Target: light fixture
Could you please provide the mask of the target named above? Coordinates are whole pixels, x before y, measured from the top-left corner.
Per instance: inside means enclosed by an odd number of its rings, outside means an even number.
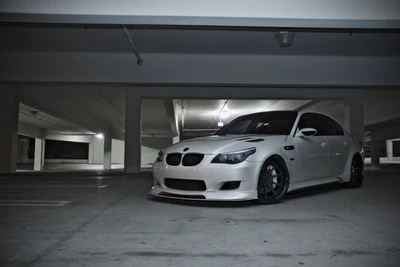
[[[220,121],[218,123],[219,128],[220,127],[224,126],[224,124],[221,120],[221,115],[220,117]]]
[[[275,37],[277,40],[280,47],[285,48],[289,47],[292,45],[295,35],[295,33],[286,31],[280,31],[279,33],[275,35]]]
[[[105,136],[101,133],[97,133],[99,134],[96,134],[96,137],[100,139],[103,139],[104,137]]]

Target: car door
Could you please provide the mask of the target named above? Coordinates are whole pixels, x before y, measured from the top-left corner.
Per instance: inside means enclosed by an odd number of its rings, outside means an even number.
[[[349,144],[347,138],[344,134],[342,127],[335,121],[327,116],[321,114],[317,114],[318,121],[321,126],[322,134],[325,136],[328,143],[329,149],[330,176],[337,176],[343,173],[345,168],[346,163],[348,158],[349,148]]]
[[[294,140],[297,156],[297,181],[304,181],[329,177],[329,148],[325,136],[321,135],[322,133],[318,120],[314,113],[305,113],[300,116]],[[305,128],[312,128],[318,131],[314,136],[299,136],[299,131]]]

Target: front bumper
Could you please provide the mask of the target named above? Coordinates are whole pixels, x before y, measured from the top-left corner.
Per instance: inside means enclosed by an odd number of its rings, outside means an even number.
[[[258,173],[262,162],[255,162],[245,161],[241,163],[232,165],[226,164],[215,164],[206,159],[203,163],[193,167],[177,166],[169,166],[163,162],[155,162],[153,166],[153,177],[155,181],[154,185],[149,192],[150,195],[168,198],[198,200],[225,201],[237,201],[257,199],[257,189]],[[202,191],[194,191],[180,190],[169,188],[165,185],[165,178],[192,180],[203,180],[206,186],[206,190]],[[222,184],[233,181],[240,181],[239,187],[235,189],[225,190],[221,190]]]

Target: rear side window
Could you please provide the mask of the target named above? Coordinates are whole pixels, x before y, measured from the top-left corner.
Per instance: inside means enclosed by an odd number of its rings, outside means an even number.
[[[344,135],[344,132],[341,126],[335,121],[333,121],[335,125],[336,129],[337,135]]]
[[[321,133],[323,132],[321,127],[315,114],[311,113],[306,113],[301,116],[301,117],[298,124],[298,127],[300,130],[306,128],[312,128],[316,130],[317,130],[316,136],[324,135]]]
[[[320,125],[321,127],[321,135],[328,136],[333,136],[342,135],[344,134],[342,129],[339,124],[332,119],[326,116],[320,114],[316,114],[317,117]]]

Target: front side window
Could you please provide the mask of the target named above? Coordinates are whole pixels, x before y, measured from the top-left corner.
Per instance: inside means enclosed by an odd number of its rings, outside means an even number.
[[[293,111],[273,111],[269,112],[259,113],[247,115],[237,118],[227,125],[219,130],[215,135],[223,135],[246,134],[259,134],[282,135],[289,135],[292,129],[297,116],[297,112]]]

